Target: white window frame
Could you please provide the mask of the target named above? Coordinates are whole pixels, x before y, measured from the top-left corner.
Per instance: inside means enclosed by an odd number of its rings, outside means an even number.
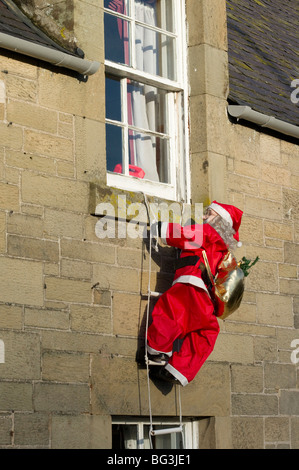
[[[176,46],[177,80],[173,81],[159,76],[154,76],[136,69],[134,64],[128,66],[107,60],[105,60],[105,73],[120,79],[128,79],[143,83],[172,92],[169,96],[169,122],[170,146],[169,153],[170,157],[169,168],[171,184],[144,180],[128,175],[107,172],[107,185],[121,189],[136,192],[140,192],[170,200],[190,203],[190,173],[189,150],[188,111],[188,89],[186,29],[185,20],[186,16],[184,0],[173,0],[175,28]],[[124,19],[133,19],[123,14],[116,13],[104,7],[104,11]],[[114,120],[106,119],[106,124],[114,124]],[[157,28],[158,32],[163,32],[162,28]],[[124,82],[120,89],[124,90]],[[167,36],[172,35],[167,30]],[[134,0],[129,0],[133,5]],[[135,56],[131,54],[132,60]]]
[[[149,437],[144,430],[144,426],[150,426],[150,419],[142,418],[139,419],[131,417],[114,417],[112,420],[112,425],[127,425],[137,426],[137,437],[136,441],[132,440],[130,449],[145,449],[144,440]],[[192,419],[184,419],[182,423],[184,439],[184,445],[185,449],[199,449],[199,423],[200,419]],[[168,428],[178,426],[180,425],[180,421],[173,418],[166,418],[153,418],[153,429],[157,426],[164,426]],[[176,441],[176,434],[171,435],[171,440],[174,444]],[[171,448],[175,450],[175,447]]]

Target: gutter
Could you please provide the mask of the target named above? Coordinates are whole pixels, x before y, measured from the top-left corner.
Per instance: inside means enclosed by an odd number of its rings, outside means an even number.
[[[77,57],[71,54],[44,46],[32,42],[17,38],[11,35],[3,33],[0,33],[0,47],[26,55],[52,64],[56,66],[67,68],[77,72],[83,75],[91,75],[97,72],[100,66],[100,63],[96,61],[91,61]]]
[[[262,127],[268,128],[286,135],[299,139],[299,127],[277,119],[273,117],[257,112],[253,110],[248,106],[234,105],[228,105],[228,111],[229,115],[238,119],[243,119],[249,121]]]

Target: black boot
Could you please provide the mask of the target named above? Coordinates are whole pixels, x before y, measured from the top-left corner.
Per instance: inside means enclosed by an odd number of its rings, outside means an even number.
[[[181,385],[180,381],[173,376],[169,371],[164,368],[154,368],[150,370],[150,377],[170,383],[174,384]]]

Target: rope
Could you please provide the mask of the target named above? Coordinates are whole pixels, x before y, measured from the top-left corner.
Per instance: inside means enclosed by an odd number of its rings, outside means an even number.
[[[152,436],[153,424],[152,420],[151,397],[150,390],[149,367],[148,361],[147,342],[147,338],[149,322],[150,305],[151,295],[151,269],[152,239],[151,222],[150,211],[148,202],[146,194],[143,194],[146,207],[148,216],[150,230],[149,237],[149,270],[148,289],[148,293],[147,311],[146,320],[145,343],[145,354],[147,373],[147,385],[148,391],[149,413],[150,422],[149,437],[150,445],[151,449],[153,448],[152,441]]]

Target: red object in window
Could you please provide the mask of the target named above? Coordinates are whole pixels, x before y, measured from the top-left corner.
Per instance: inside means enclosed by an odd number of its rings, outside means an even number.
[[[133,165],[129,165],[129,173],[132,177],[133,176],[143,179],[145,175],[145,172],[140,167]],[[121,164],[117,164],[114,169],[114,172],[118,173],[122,173],[122,166]]]

